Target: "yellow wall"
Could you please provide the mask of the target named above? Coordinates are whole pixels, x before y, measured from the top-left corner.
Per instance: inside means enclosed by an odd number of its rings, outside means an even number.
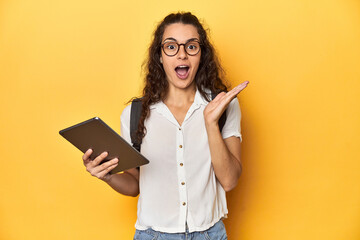
[[[98,115],[119,133],[121,112],[130,98],[140,93],[142,83],[140,69],[154,27],[169,11],[190,10],[205,21],[211,30],[211,35],[232,85],[249,79],[250,85],[239,97],[243,115],[243,156],[244,171],[237,188],[228,194],[229,219],[225,221],[230,239],[253,240],[356,240],[360,239],[360,91],[360,1],[345,0],[201,1],[113,1],[78,1],[2,0],[0,4],[0,154],[0,239],[132,239],[136,217],[136,199],[119,195],[100,181],[90,176],[83,167],[80,152],[63,139],[58,133],[60,129]]]

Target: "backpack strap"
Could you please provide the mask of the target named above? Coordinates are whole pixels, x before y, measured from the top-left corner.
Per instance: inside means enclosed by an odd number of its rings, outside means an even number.
[[[222,132],[222,130],[225,124],[227,116],[226,118],[226,109],[221,116],[218,122],[220,132]],[[212,100],[219,94],[212,93],[211,94],[211,100]]]
[[[130,135],[133,146],[136,150],[140,152],[142,140],[138,141],[136,137],[136,134],[140,120],[142,109],[142,105],[141,98],[137,98],[133,100],[131,105],[130,122]]]

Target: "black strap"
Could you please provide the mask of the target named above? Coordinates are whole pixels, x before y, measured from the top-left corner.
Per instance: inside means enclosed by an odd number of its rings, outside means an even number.
[[[130,122],[130,132],[131,140],[135,149],[140,152],[141,147],[142,139],[138,140],[136,136],[136,134],[140,120],[142,109],[142,105],[141,98],[137,98],[133,100],[131,105]]]

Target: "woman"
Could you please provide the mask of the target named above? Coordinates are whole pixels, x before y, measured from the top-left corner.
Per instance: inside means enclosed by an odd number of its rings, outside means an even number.
[[[224,193],[234,188],[241,174],[240,147],[241,138],[240,129],[240,109],[236,96],[249,82],[245,82],[228,92],[219,75],[221,69],[204,29],[196,17],[190,13],[169,14],[158,26],[154,34],[154,38],[150,48],[142,100],[143,108],[136,137],[142,139],[141,153],[149,159],[150,163],[137,169],[131,169],[119,174],[110,175],[109,172],[117,166],[118,158],[102,164],[99,163],[107,156],[106,152],[98,156],[94,161],[90,161],[91,149],[82,156],[86,167],[92,175],[104,181],[121,194],[132,196],[140,194],[138,202],[138,218],[135,226],[137,230],[134,239],[183,239],[184,235],[192,239],[227,239],[225,229],[221,219],[227,216],[226,197]],[[124,138],[130,143],[129,123],[130,119],[130,105],[121,114],[121,131]],[[218,120],[226,109],[227,118],[223,130],[219,130]],[[211,102],[211,92],[219,94]]]

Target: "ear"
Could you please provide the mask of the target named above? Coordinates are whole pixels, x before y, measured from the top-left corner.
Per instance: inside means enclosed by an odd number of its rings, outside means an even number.
[[[160,57],[160,62],[162,65],[163,62],[162,57]]]

